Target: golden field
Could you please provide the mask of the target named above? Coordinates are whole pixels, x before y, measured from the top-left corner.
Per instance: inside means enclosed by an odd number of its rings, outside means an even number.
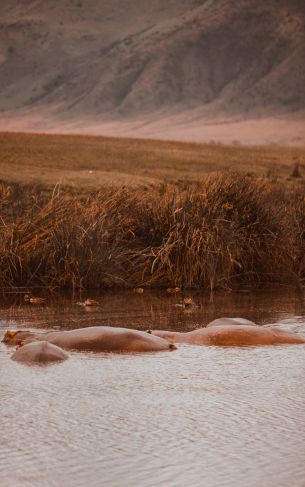
[[[226,146],[217,144],[200,144],[137,139],[68,135],[52,135],[13,133],[0,133],[0,147],[1,179],[10,182],[54,184],[59,183],[79,187],[94,187],[112,185],[148,185],[164,182],[174,183],[179,180],[195,181],[212,172],[226,172],[231,170],[261,177],[266,177],[286,181],[295,163],[305,163],[305,149],[273,146],[267,147]]]

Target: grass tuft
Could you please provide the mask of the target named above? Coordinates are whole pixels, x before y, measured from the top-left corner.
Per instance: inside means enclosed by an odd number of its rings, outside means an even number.
[[[302,284],[305,277],[305,201],[303,190],[294,191],[277,183],[259,180],[249,176],[230,174],[209,176],[197,183],[188,183],[181,186],[165,184],[149,188],[108,188],[96,193],[77,195],[70,192],[49,191],[44,187],[4,183],[0,185],[0,288],[40,286],[67,289],[84,289],[120,286],[133,288],[137,286],[199,288],[212,290],[236,288],[244,284],[281,283]]]

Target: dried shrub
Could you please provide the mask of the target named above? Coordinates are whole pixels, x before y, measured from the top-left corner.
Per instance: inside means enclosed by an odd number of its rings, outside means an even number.
[[[0,226],[0,286],[41,286],[67,288],[92,288],[118,286],[167,286],[194,287],[213,290],[237,287],[245,283],[261,284],[274,282],[301,283],[305,274],[305,206],[304,191],[297,194],[276,184],[236,174],[209,176],[201,182],[177,186],[163,185],[148,189],[109,189],[81,196],[69,192],[49,191],[45,188],[0,184],[1,221]]]

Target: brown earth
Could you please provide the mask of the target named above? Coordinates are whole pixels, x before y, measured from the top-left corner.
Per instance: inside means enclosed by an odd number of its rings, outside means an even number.
[[[21,0],[2,0],[0,7],[0,129],[119,135],[200,141],[223,141],[227,143],[270,143],[305,146],[305,8],[302,0],[277,0],[229,2],[222,0],[169,0],[165,3],[160,0],[106,0],[101,3],[90,0]]]
[[[286,186],[294,183],[304,189],[304,178],[300,177],[289,181],[290,174],[298,163],[301,176],[305,176],[305,160],[304,149],[295,147],[261,146],[251,146],[212,144],[204,144],[156,140],[72,135],[0,133],[0,157],[1,179],[8,182],[37,183],[52,185],[59,183],[76,189],[105,186],[144,186],[149,187],[158,183],[176,183],[184,185],[188,181],[197,181],[209,174],[217,172],[224,173],[232,171],[283,182]]]

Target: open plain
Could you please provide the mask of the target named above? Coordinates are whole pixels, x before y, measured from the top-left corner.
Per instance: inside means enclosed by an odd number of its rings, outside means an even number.
[[[0,132],[0,151],[1,179],[8,182],[37,183],[51,185],[60,184],[82,188],[91,187],[131,185],[133,186],[192,181],[196,181],[210,173],[234,171],[271,180],[279,180],[287,184],[294,167],[298,162],[302,174],[301,166],[305,164],[305,152],[303,147],[254,146],[188,143],[143,139],[71,135],[14,133]],[[303,170],[305,176],[305,166]]]

